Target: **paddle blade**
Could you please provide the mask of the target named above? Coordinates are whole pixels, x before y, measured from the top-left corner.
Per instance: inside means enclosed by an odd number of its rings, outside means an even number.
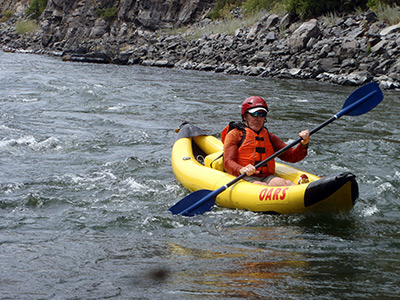
[[[374,83],[375,82],[371,82],[359,88],[350,95],[345,102],[342,108],[341,114],[337,116],[343,115],[356,116],[361,115],[371,110],[377,106],[381,102],[383,98],[383,94],[378,84]]]
[[[198,214],[202,214],[207,211],[210,211],[213,206],[214,206],[216,199],[215,191],[213,191],[202,189],[204,190],[199,190],[192,193],[183,198],[169,209],[173,214],[180,214],[186,216],[193,216]]]

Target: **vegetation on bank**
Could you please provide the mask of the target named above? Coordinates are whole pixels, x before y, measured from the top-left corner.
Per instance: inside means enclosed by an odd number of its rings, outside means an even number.
[[[116,19],[118,15],[118,9],[115,5],[111,7],[101,8],[97,9],[95,13],[97,17],[100,17],[106,20],[110,20],[109,21]]]
[[[26,33],[32,33],[36,32],[39,28],[39,26],[34,20],[30,19],[27,19],[19,18],[15,25],[15,30],[17,34],[22,35]],[[6,22],[12,18],[14,17],[14,12],[13,12],[9,10],[5,10],[1,12],[0,18],[0,22]]]
[[[16,24],[16,28],[15,26],[16,32],[20,35],[22,35],[26,33],[32,33],[36,32],[39,28],[39,25],[33,20],[29,20],[19,19]]]
[[[390,25],[394,25],[400,22],[400,18],[399,7],[395,4],[392,6],[388,4],[383,4],[379,3],[378,5],[371,7],[371,10],[375,11],[380,21],[382,22]]]
[[[43,12],[47,5],[48,0],[32,0],[29,7],[25,11],[28,16],[32,19],[37,19]]]
[[[264,16],[266,11],[280,15],[291,14],[291,20],[304,20],[316,17],[322,17],[329,24],[335,24],[339,16],[349,13],[355,13],[359,14],[368,10],[373,10],[376,14],[381,22],[390,25],[396,24],[400,22],[400,14],[399,12],[400,0],[328,0],[324,1],[316,0],[215,0],[215,8],[207,15],[212,22],[203,22],[201,26],[196,25],[166,30],[169,35],[182,34],[189,39],[195,39],[199,38],[205,34],[232,34],[239,28],[250,27],[258,21]],[[16,31],[20,34],[31,32],[35,32],[38,28],[37,24],[32,20],[38,19],[47,6],[48,0],[31,0],[29,6],[26,10],[26,13],[32,21],[21,20],[17,22]],[[116,5],[96,9],[95,15],[108,21],[114,21],[118,16],[118,9]],[[6,22],[15,15],[12,11],[5,10],[0,15],[0,22]]]
[[[317,17],[331,13],[341,14],[353,12],[357,10],[365,10],[370,9],[375,11],[393,8],[394,7],[400,4],[400,0],[329,0],[325,1],[315,0],[217,0],[215,8],[209,13],[208,17],[213,20],[228,19],[232,17],[232,11],[239,9],[239,10],[243,11],[244,16],[248,16],[263,10],[272,11],[276,13],[288,13],[295,17],[302,19]]]
[[[9,10],[6,10],[2,11],[1,15],[0,22],[5,22],[12,18],[14,15],[15,14],[11,11]]]
[[[212,34],[223,34],[232,35],[238,28],[247,27],[251,27],[264,16],[264,12],[260,11],[242,18],[231,18],[222,20],[218,20],[210,23],[203,26],[193,25],[195,26],[185,26],[177,28],[174,28],[163,30],[168,35],[183,35],[186,39],[191,40],[200,39],[203,35]]]
[[[353,13],[360,14],[365,11],[370,10],[374,11],[381,22],[389,25],[393,25],[400,22],[400,8],[396,5],[400,5],[400,0],[358,0],[354,1],[346,0],[330,0],[326,1],[314,0],[218,0],[214,9],[207,15],[213,22],[200,26],[188,26],[166,30],[168,35],[182,34],[185,38],[190,40],[199,38],[206,34],[233,34],[237,29],[245,27],[251,27],[264,16],[266,11],[280,15],[291,14],[293,19],[306,20],[306,16],[313,17],[321,17],[328,24],[334,25],[339,17],[347,13]],[[295,24],[294,23],[291,30],[294,30]]]

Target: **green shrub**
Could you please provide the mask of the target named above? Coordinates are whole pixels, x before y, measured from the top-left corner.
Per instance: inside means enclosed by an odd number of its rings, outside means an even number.
[[[379,9],[379,6],[389,6],[391,7],[396,5],[400,6],[400,0],[368,0],[367,3],[367,5],[370,9],[375,10]]]
[[[21,19],[17,21],[16,26],[16,32],[20,35],[27,33],[31,33],[36,32],[39,28],[39,26],[32,20],[25,20]]]
[[[225,34],[232,35],[237,29],[245,27],[249,27],[253,26],[256,22],[260,20],[263,15],[264,14],[259,12],[254,14],[250,16],[245,16],[241,19],[237,18],[230,18],[220,21],[212,22],[204,26],[186,26],[178,28],[167,29],[166,28],[164,32],[168,35],[181,35],[187,40],[195,40],[200,38],[204,35],[217,34]]]
[[[43,12],[47,5],[47,0],[32,0],[29,7],[27,8],[26,13],[32,19],[37,19]]]
[[[243,8],[246,14],[251,14],[264,10],[272,10],[273,8],[276,4],[284,2],[285,1],[273,0],[248,0],[243,3]]]
[[[367,6],[366,0],[328,0],[324,1],[318,0],[218,0],[214,9],[208,16],[213,20],[226,18],[234,7],[238,6],[242,8],[245,14],[250,15],[263,10],[273,11],[282,14],[288,12],[303,19],[320,16],[328,13],[339,12],[348,12],[360,7],[365,9]],[[384,1],[396,1],[394,0],[381,0]],[[378,0],[367,0],[369,1],[380,1]],[[399,2],[400,0],[395,0]]]
[[[0,20],[2,22],[8,21],[10,19],[14,16],[14,13],[12,11],[8,10],[4,10],[2,13],[3,17]]]
[[[118,8],[115,6],[112,7],[97,9],[95,13],[96,15],[97,16],[102,18],[106,20],[112,20],[116,18],[118,14]]]
[[[329,12],[329,13],[323,16],[322,19],[328,26],[334,26],[336,24],[339,17],[338,16],[335,12]]]
[[[241,7],[246,15],[250,15],[265,10],[273,11],[277,13],[289,13],[302,19],[306,19],[329,14],[340,14],[348,12],[363,11],[369,8],[375,11],[379,11],[381,15],[385,15],[385,19],[395,20],[396,9],[394,9],[396,5],[400,6],[400,0],[327,0],[323,1],[319,0],[218,0],[214,9],[207,16],[213,20],[230,18],[230,11],[236,7]],[[390,21],[392,24],[394,21]]]
[[[380,4],[380,3],[375,7],[377,8],[373,8],[373,9],[381,22],[386,23],[390,25],[394,25],[400,22],[400,18],[399,9],[397,6],[391,6],[387,4]]]
[[[207,16],[209,18],[213,20],[221,19],[225,19],[230,17],[230,11],[236,7],[240,7],[245,0],[218,0],[215,7]]]
[[[287,6],[287,11],[292,14],[298,16],[303,19],[311,18],[316,17],[329,13],[337,12],[338,13],[349,12],[353,11],[358,8],[366,9],[366,0],[357,0],[353,1],[345,0],[329,0],[325,1],[315,0],[289,0]]]

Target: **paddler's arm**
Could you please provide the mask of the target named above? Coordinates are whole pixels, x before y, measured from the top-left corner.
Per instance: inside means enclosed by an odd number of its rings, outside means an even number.
[[[224,143],[224,167],[227,172],[234,176],[238,176],[241,174],[240,171],[244,166],[241,165],[237,163],[238,153],[238,145],[242,139],[241,132],[238,130],[231,130],[226,136]]]
[[[308,129],[304,131],[300,132],[299,135],[302,139],[300,143],[297,147],[289,149],[280,155],[279,158],[280,159],[284,161],[294,163],[300,161],[305,158],[308,152],[308,147],[310,138]],[[287,146],[287,144],[286,144],[275,135],[271,133],[270,132],[271,140],[271,141],[275,150],[276,151],[277,151]]]

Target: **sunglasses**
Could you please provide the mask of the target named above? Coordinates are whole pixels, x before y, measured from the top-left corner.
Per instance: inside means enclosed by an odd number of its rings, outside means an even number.
[[[259,116],[263,118],[267,116],[267,112],[263,111],[258,111],[251,113],[249,111],[249,114],[253,117],[257,117]]]

